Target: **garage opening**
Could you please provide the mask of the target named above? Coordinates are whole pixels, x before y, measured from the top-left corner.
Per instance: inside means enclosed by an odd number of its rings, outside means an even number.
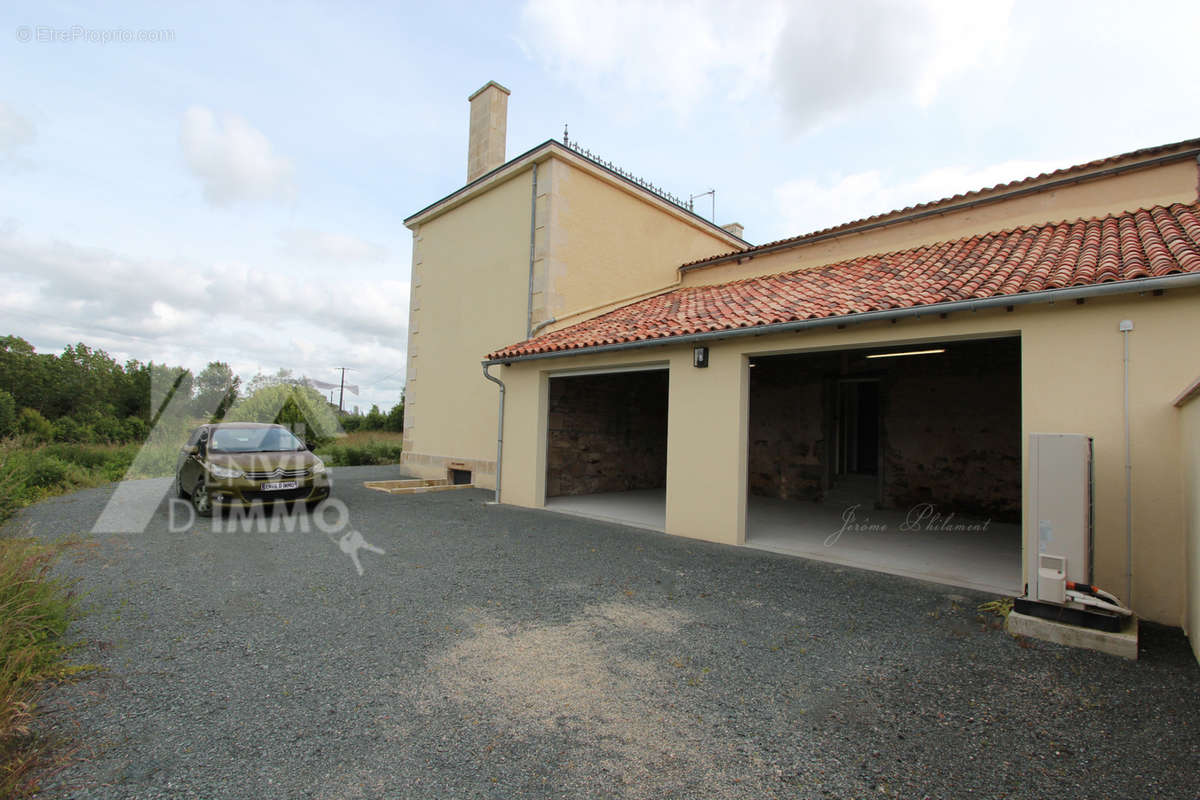
[[[1021,575],[1021,487],[1020,340],[1016,337],[752,358],[750,382],[747,545],[882,571],[997,592],[1017,592]]]
[[[664,368],[649,370],[552,377],[549,382],[547,440],[546,507],[552,510],[629,524],[661,531],[665,529],[665,495],[667,468],[668,371]]]

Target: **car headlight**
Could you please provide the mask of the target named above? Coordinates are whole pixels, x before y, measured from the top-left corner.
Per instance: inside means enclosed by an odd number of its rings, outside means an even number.
[[[322,460],[316,459],[311,468],[313,474],[320,474],[326,472],[326,466]]]
[[[241,477],[244,473],[239,469],[221,466],[213,463],[208,463],[206,466],[208,471],[213,477],[225,479],[233,479]]]

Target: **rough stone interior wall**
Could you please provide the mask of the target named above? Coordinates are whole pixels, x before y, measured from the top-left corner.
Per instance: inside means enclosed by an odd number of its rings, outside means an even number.
[[[551,379],[549,391],[547,497],[666,487],[668,376],[666,370]]]
[[[832,429],[825,415],[838,377],[872,377],[880,379],[881,443],[883,450],[883,507],[906,509],[918,503],[934,503],[944,512],[993,517],[997,521],[1019,521],[1021,490],[1020,350],[1017,339],[989,342],[962,342],[949,344],[945,355],[866,360],[865,352],[756,359],[750,390],[749,487],[752,494],[788,499],[821,500],[828,459],[832,457]]]
[[[897,359],[889,367],[882,389],[884,461],[884,506],[906,508],[919,503],[933,503],[941,510],[992,517],[997,521],[1020,522],[1021,481],[1020,352],[1017,339],[992,342],[951,344],[946,355]]]
[[[824,429],[824,376],[837,367],[826,359],[813,357],[800,360],[761,360],[752,371],[750,393],[749,462],[749,489],[751,494],[786,499],[820,500],[823,490],[822,479],[828,452]]]

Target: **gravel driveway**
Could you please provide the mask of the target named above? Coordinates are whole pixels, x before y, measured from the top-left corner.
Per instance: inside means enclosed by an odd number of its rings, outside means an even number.
[[[162,505],[144,533],[87,535],[59,569],[79,579],[89,613],[72,631],[83,644],[75,658],[103,667],[88,678],[50,691],[44,727],[76,744],[75,759],[48,785],[45,797],[107,798],[800,797],[1195,797],[1200,778],[1200,672],[1179,632],[1146,625],[1140,662],[1013,639],[985,623],[974,610],[985,595],[766,553],[718,546],[564,516],[486,505],[491,493],[475,490],[392,497],[361,488],[362,479],[396,477],[396,468],[337,469],[334,475],[358,540],[320,531],[214,531],[207,523],[180,530]],[[32,507],[3,530],[51,538],[90,530],[113,490],[84,491]],[[359,556],[362,576],[342,546]]]

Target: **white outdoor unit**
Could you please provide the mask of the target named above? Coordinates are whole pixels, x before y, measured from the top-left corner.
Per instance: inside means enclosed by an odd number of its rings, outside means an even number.
[[[1026,548],[1027,600],[1063,604],[1068,603],[1067,582],[1092,585],[1092,437],[1080,434],[1060,434],[1032,433],[1029,440],[1029,521],[1034,527],[1036,545]]]

